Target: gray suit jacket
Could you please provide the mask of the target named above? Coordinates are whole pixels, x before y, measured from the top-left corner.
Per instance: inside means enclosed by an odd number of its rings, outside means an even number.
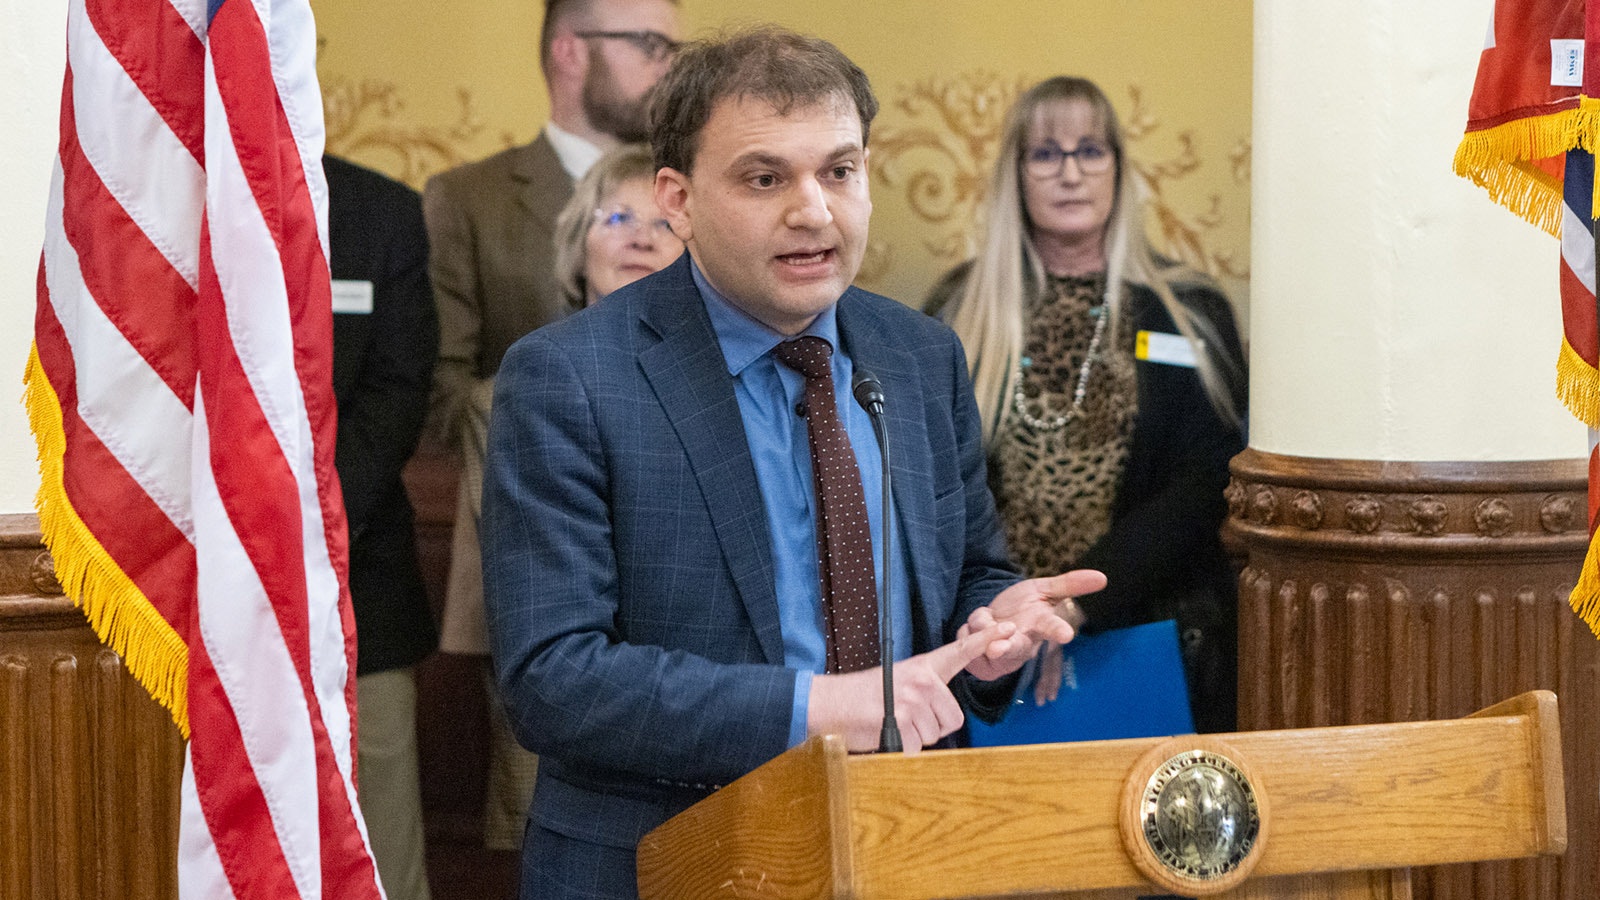
[[[781,753],[787,746],[795,673],[785,667],[771,549],[761,495],[729,373],[685,257],[666,269],[616,292],[605,301],[524,338],[508,352],[495,385],[484,493],[484,572],[492,652],[511,723],[520,740],[542,757],[530,823],[594,848],[632,849],[643,834],[709,792]],[[858,366],[875,372],[885,387],[896,505],[909,545],[915,653],[949,642],[968,614],[1015,581],[986,482],[978,416],[959,342],[945,325],[888,299],[851,288],[839,302],[840,338]],[[600,865],[568,849],[558,871],[541,870],[554,854],[524,852],[524,886],[567,883]],[[952,686],[968,710],[991,720],[1003,712],[1010,684],[984,685],[963,674]]]
[[[423,202],[430,246],[430,273],[440,326],[440,354],[435,373],[436,401],[441,407],[441,423],[454,434],[467,406],[474,380],[494,377],[506,349],[522,335],[571,312],[554,279],[553,223],[572,193],[573,182],[543,133],[534,141],[436,175],[426,183]]]

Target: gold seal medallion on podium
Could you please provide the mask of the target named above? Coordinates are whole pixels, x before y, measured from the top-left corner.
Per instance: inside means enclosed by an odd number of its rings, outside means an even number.
[[[1258,793],[1246,762],[1225,743],[1207,735],[1168,739],[1150,750],[1131,771],[1123,793],[1122,836],[1132,859],[1151,882],[1194,897],[1225,891],[1246,879],[1260,857],[1266,829],[1266,800]]]
[[[1168,759],[1150,778],[1141,803],[1140,818],[1144,836],[1156,858],[1172,872],[1186,878],[1207,881],[1225,876],[1235,870],[1255,845],[1261,821],[1254,790],[1245,774],[1225,756],[1195,749]]]

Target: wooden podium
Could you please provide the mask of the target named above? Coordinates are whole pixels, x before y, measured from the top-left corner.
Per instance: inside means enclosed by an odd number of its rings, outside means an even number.
[[[642,900],[707,900],[711,898],[892,898],[1061,897],[1077,900],[1125,900],[1148,895],[1396,900],[1411,897],[1409,867],[1562,853],[1567,839],[1556,697],[1532,691],[1459,720],[930,752],[918,755],[849,755],[837,737],[812,738],[647,834],[637,850]],[[1226,872],[1183,870],[1185,851],[1213,847],[1219,819],[1191,815],[1201,808],[1226,811],[1221,828],[1236,840]],[[1207,788],[1222,769],[1241,775],[1244,787]],[[1165,851],[1181,864],[1174,870],[1158,862]]]

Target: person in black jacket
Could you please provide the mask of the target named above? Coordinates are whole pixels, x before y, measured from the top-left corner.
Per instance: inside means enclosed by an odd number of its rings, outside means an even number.
[[[985,428],[990,478],[1013,557],[1029,575],[1089,566],[1107,574],[1108,589],[1079,600],[1072,619],[1086,633],[1171,618],[1178,621],[1196,726],[1203,731],[1233,730],[1236,704],[1236,592],[1234,574],[1220,542],[1229,459],[1244,448],[1245,364],[1230,305],[1217,286],[1200,273],[1157,257],[1146,242],[1138,181],[1126,160],[1118,119],[1103,91],[1087,79],[1056,76],[1027,90],[1008,114],[976,257],[953,270],[937,285],[924,308],[949,322],[964,343]],[[1062,680],[1059,646],[1043,650],[1035,700],[1052,701]]]
[[[391,900],[428,900],[425,868],[416,739],[416,687],[413,666],[437,646],[437,634],[417,559],[412,509],[400,475],[420,440],[438,345],[438,326],[428,278],[428,250],[419,194],[398,182],[330,155],[323,158],[329,187],[329,228],[334,318],[334,385],[338,406],[336,465],[342,486],[349,531],[349,580],[357,631],[358,717],[358,791],[380,877]]]

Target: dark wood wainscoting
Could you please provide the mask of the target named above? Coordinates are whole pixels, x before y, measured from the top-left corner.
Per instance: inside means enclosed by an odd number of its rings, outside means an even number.
[[[63,595],[34,515],[0,515],[0,897],[4,900],[75,900],[85,897],[169,898],[177,895],[175,859],[183,744],[168,715],[128,674],[118,656],[99,642],[80,611]],[[488,740],[483,658],[434,653],[418,666],[419,750],[430,875],[436,900],[471,897],[495,900],[515,894],[518,855],[482,848],[482,820]],[[454,518],[458,467],[449,451],[426,441],[406,470],[406,484],[415,504],[419,555],[436,614],[442,604]]]
[[[0,849],[0,896],[12,900],[77,900],[90,897],[165,898],[176,897],[177,804],[183,750],[179,732],[166,712],[129,676],[119,657],[100,643],[77,608],[62,594],[33,516],[0,515]]]
[[[161,900],[177,896],[175,857],[183,744],[169,716],[128,674],[119,656],[100,643],[80,611],[62,594],[34,515],[0,515],[0,897],[4,900],[77,900],[93,896]],[[517,855],[482,849],[482,824],[487,736],[483,659],[435,653],[419,664],[419,747],[430,876],[436,900],[513,897],[517,882]],[[426,444],[407,469],[406,480],[416,508],[419,552],[436,613],[443,596],[455,507],[456,465],[449,453]]]
[[[1569,828],[1565,858],[1444,868],[1416,873],[1417,898],[1503,898],[1589,900],[1600,882],[1600,644],[1566,603],[1586,551],[1586,468],[1583,460],[1515,462],[1388,462],[1290,457],[1248,450],[1233,460],[1227,529],[1248,555],[1240,581],[1240,728],[1251,730],[1455,718],[1527,690],[1550,689],[1560,699]]]

